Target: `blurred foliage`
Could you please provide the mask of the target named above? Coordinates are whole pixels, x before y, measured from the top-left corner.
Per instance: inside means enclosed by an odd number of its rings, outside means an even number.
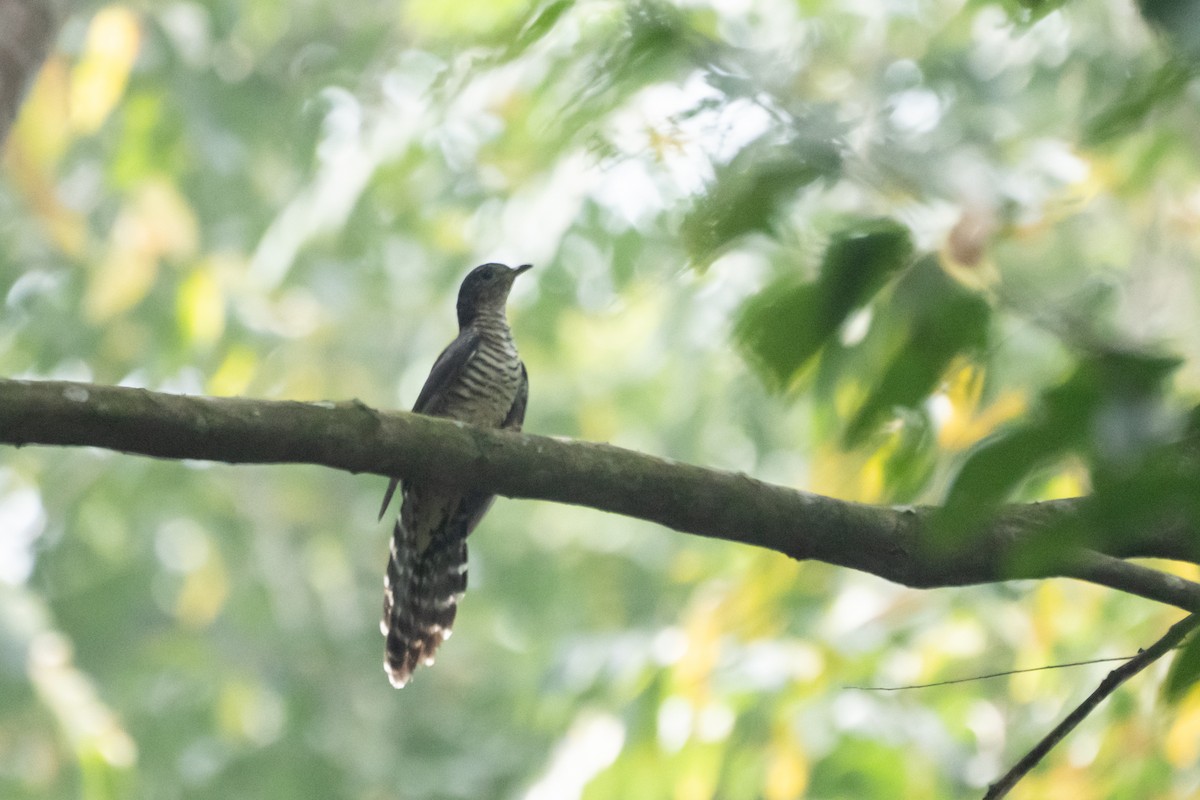
[[[996,504],[1090,493],[1087,523],[1109,536],[1164,522],[1200,522],[1197,392],[1200,381],[1200,174],[1195,2],[950,2],[847,4],[823,0],[690,3],[520,2],[195,2],[82,4],[71,14],[6,146],[0,193],[0,375],[76,378],[186,392],[410,406],[437,351],[454,335],[453,295],[464,272],[486,259],[538,265],[515,289],[510,315],[531,376],[530,431],[600,440],[860,501],[943,503],[959,534]],[[907,684],[1134,652],[1178,616],[1144,601],[1060,581],[919,593],[859,575],[568,507],[501,501],[472,540],[471,588],[440,662],[399,693],[387,686],[377,625],[388,525],[372,523],[385,480],[308,468],[161,463],[90,451],[6,450],[0,463],[0,797],[790,798],[973,797],[1101,679],[1105,666],[1032,673],[917,692],[875,693],[846,686]],[[1192,644],[1163,687],[1147,675],[1124,688],[1021,786],[1018,797],[1190,798],[1200,778],[1200,693]],[[1195,567],[1163,565],[1195,580]]]
[[[1138,6],[1144,18],[1164,35],[1171,47],[1182,60],[1189,62],[1194,66],[1200,66],[1200,4],[1193,0],[1139,0]]]
[[[1174,661],[1169,675],[1164,685],[1164,692],[1168,699],[1177,701],[1181,698],[1186,697],[1193,686],[1200,681],[1200,648],[1195,637],[1191,637],[1184,644],[1179,654]]]
[[[1045,391],[1039,407],[1022,420],[979,445],[964,463],[948,493],[943,509],[954,530],[961,536],[990,515],[998,505],[1010,497],[1030,473],[1072,454],[1088,464],[1094,488],[1089,497],[1089,524],[1122,533],[1181,510],[1181,501],[1196,488],[1194,469],[1182,470],[1183,486],[1175,487],[1166,478],[1166,465],[1152,467],[1163,453],[1159,440],[1177,432],[1162,403],[1163,384],[1179,364],[1177,359],[1144,354],[1108,351],[1083,360],[1066,382]],[[1148,497],[1145,492],[1163,491],[1159,497]],[[1173,488],[1181,489],[1179,498],[1171,497]]]
[[[765,377],[785,387],[811,357],[836,333],[851,312],[867,304],[885,281],[905,265],[911,256],[912,244],[905,229],[887,219],[860,224],[837,232],[825,253],[815,281],[794,286],[772,285],[745,303],[736,332],[752,359],[760,363]],[[745,201],[750,207],[758,207],[758,201],[752,198]]]

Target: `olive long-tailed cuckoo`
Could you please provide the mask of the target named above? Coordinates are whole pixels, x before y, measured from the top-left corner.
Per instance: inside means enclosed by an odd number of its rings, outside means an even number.
[[[482,493],[460,493],[422,484],[417,480],[392,478],[379,513],[382,519],[398,485],[401,492],[401,508],[394,529],[386,574],[381,630],[386,638],[384,666],[393,687],[406,685],[418,665],[431,665],[440,644],[449,637],[459,601],[467,585],[467,538],[490,506],[495,496]],[[532,266],[527,264],[514,268],[490,262],[473,269],[462,282],[457,299],[458,335],[438,356],[414,406],[413,412],[450,418],[481,426],[520,430],[524,420],[528,391],[527,373],[517,351],[506,316],[506,302],[515,278]]]

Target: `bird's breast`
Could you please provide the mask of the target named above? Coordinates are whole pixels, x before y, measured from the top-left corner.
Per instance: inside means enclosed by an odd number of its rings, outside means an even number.
[[[458,420],[484,426],[497,427],[504,421],[518,393],[521,379],[521,362],[510,334],[506,331],[485,333],[477,350],[472,355],[448,391],[444,415]]]

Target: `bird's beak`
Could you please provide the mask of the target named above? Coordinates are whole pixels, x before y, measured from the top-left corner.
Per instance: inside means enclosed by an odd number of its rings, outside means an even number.
[[[534,266],[531,264],[524,264],[519,266],[514,269],[515,276],[527,271]]]

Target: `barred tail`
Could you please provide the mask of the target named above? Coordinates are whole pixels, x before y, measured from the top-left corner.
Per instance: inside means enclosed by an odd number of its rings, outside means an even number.
[[[402,515],[396,522],[385,580],[383,615],[381,629],[386,637],[385,669],[393,686],[400,688],[408,682],[418,665],[432,665],[438,646],[450,636],[459,600],[467,585],[467,552],[465,535],[447,531],[431,540],[422,552],[414,535],[405,528]]]

